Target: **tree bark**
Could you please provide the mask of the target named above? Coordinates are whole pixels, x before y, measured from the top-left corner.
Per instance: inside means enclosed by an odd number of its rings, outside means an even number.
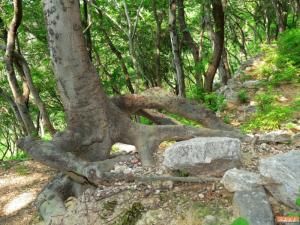
[[[155,46],[155,82],[156,86],[161,86],[162,84],[162,76],[160,55],[161,53],[161,27],[163,19],[163,16],[161,12],[157,10],[157,0],[153,0],[152,3],[152,7],[155,20],[156,24]]]
[[[14,100],[17,106],[25,127],[28,135],[33,134],[36,132],[34,125],[27,108],[26,101],[20,90],[20,88],[17,81],[13,64],[13,53],[15,48],[15,44],[17,32],[18,28],[21,23],[22,17],[22,0],[14,0],[14,16],[10,24],[9,29],[7,33],[7,43],[5,55],[4,59],[6,66],[7,72],[7,78],[11,89],[13,94]]]
[[[223,50],[224,44],[224,23],[225,25],[224,17],[224,13],[223,9],[222,2],[221,0],[212,0],[212,12],[214,20],[215,26],[214,49],[212,58],[212,62],[210,63],[205,75],[205,83],[204,87],[206,91],[211,92],[213,89],[213,85],[214,77],[215,75],[220,62]]]
[[[277,22],[278,28],[278,32],[281,33],[285,31],[287,26],[288,11],[288,7],[287,0],[272,0],[275,10]]]
[[[177,32],[176,23],[176,15],[177,7],[176,0],[169,0],[169,23],[170,37],[173,55],[173,61],[175,68],[176,73],[177,91],[179,96],[184,97],[185,97],[185,89],[184,72],[181,58],[181,54],[179,46],[179,40]]]
[[[194,40],[187,26],[185,18],[184,4],[184,0],[177,0],[178,8],[178,16],[179,26],[180,30],[183,35],[184,44],[188,46],[188,47],[192,53],[192,54],[194,61],[195,78],[197,86],[201,89],[203,88],[203,83],[201,71],[199,71],[199,65],[201,61],[199,46],[198,45]]]
[[[229,65],[228,61],[227,52],[225,48],[226,47],[224,47],[220,62],[218,69],[219,74],[222,86],[223,85],[227,85],[228,80],[231,78],[231,74]]]

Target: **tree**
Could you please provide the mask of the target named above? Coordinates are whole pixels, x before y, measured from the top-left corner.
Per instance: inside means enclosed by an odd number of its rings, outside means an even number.
[[[223,51],[224,43],[224,26],[225,24],[223,7],[222,2],[221,0],[212,0],[212,12],[215,24],[214,41],[214,49],[212,58],[205,75],[205,82],[204,87],[206,91],[211,92],[213,89],[213,81],[218,67],[220,63]]]
[[[42,215],[46,220],[56,212],[63,213],[64,209],[63,201],[69,196],[76,193],[72,187],[77,186],[82,187],[81,182],[83,180],[95,185],[114,178],[124,178],[124,175],[114,176],[109,172],[117,161],[127,156],[122,156],[111,158],[110,153],[112,144],[119,142],[135,145],[139,152],[143,165],[148,166],[153,165],[153,153],[160,143],[165,140],[177,140],[190,138],[196,136],[224,136],[243,137],[238,133],[226,125],[211,112],[200,105],[182,98],[167,94],[157,88],[148,90],[141,95],[128,95],[109,99],[104,92],[96,70],[91,61],[85,43],[80,18],[79,1],[44,0],[44,13],[46,20],[50,53],[59,92],[67,118],[67,126],[64,131],[56,134],[51,141],[44,141],[32,135],[19,140],[18,146],[28,152],[34,159],[70,175],[71,179],[65,175],[61,175],[54,179],[39,197],[40,211]],[[138,124],[130,120],[127,114],[136,113],[145,108],[165,109],[197,121],[201,121],[204,125],[215,129],[203,128],[196,128],[179,125],[149,126]],[[20,21],[21,13],[21,0],[14,0],[15,14],[13,21]],[[17,27],[9,31],[9,36],[16,32]]]

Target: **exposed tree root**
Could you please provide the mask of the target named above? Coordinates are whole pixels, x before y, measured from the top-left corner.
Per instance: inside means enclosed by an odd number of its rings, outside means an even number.
[[[220,178],[212,177],[198,176],[200,177],[185,177],[167,176],[141,176],[133,178],[137,181],[147,182],[158,181],[172,181],[177,182],[196,183],[204,183],[209,182],[220,181]]]
[[[71,196],[79,197],[87,188],[92,188],[94,187],[86,183],[82,184],[75,182],[66,175],[61,173],[53,179],[42,191],[39,195],[36,201],[36,205],[39,210],[40,214],[46,223],[47,224],[51,224],[51,220],[54,216],[56,218],[63,217],[66,211],[64,201]]]
[[[226,124],[219,118],[213,112],[202,105],[200,103],[176,96],[160,88],[151,88],[140,94],[131,94],[112,98],[113,103],[117,105],[121,110],[131,114],[139,112],[139,110],[147,109],[151,109],[164,110],[171,113],[177,114],[191,120],[198,122],[204,126],[210,128],[214,129],[229,130],[233,130],[234,128]]]

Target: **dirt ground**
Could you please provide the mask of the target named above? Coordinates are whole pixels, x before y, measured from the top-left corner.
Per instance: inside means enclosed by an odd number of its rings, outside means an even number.
[[[34,205],[34,201],[37,195],[45,185],[48,181],[55,173],[55,171],[39,163],[32,160],[27,160],[29,161],[17,162],[18,161],[2,162],[0,164],[0,225],[29,225],[34,223],[34,221],[38,221],[38,216],[37,211]]]

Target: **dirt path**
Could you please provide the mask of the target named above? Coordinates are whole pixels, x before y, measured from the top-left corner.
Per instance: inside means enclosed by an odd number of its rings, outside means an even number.
[[[3,225],[29,225],[33,223],[38,220],[38,215],[36,209],[34,205],[34,201],[38,193],[55,173],[55,171],[39,163],[32,160],[27,161],[19,162],[14,161],[12,162],[2,162],[0,165],[0,224]]]

